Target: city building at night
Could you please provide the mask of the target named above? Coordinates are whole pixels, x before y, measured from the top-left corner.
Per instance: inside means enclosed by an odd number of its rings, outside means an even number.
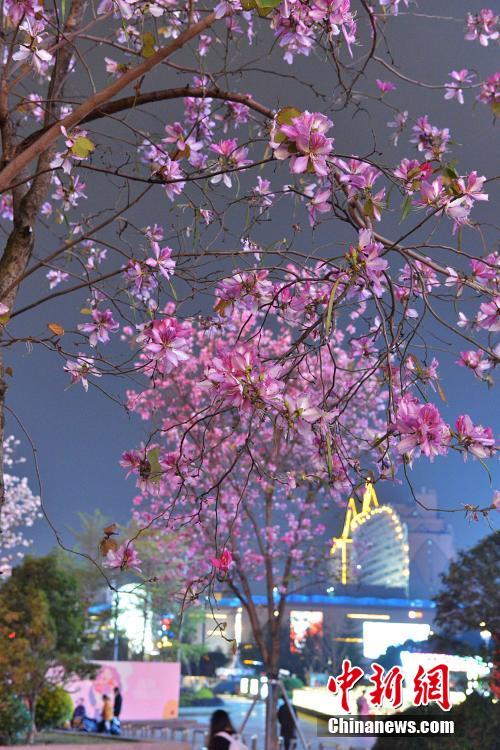
[[[333,660],[337,664],[346,656],[355,657],[358,664],[367,664],[385,653],[388,647],[400,645],[409,640],[424,641],[431,635],[435,608],[432,598],[439,588],[440,576],[447,568],[454,553],[453,540],[450,528],[436,509],[436,496],[432,493],[424,492],[417,496],[419,503],[380,503],[372,483],[367,482],[361,503],[354,498],[349,499],[340,535],[332,540],[330,560],[330,583],[323,590],[291,595],[287,598],[286,619],[290,632],[291,651],[297,651],[309,635],[319,635],[328,640]],[[213,629],[207,646],[229,652],[232,636],[239,644],[252,643],[252,631],[246,614],[237,598],[222,596],[217,601],[216,615],[225,625],[224,631]],[[253,596],[264,625],[268,612],[266,596]]]

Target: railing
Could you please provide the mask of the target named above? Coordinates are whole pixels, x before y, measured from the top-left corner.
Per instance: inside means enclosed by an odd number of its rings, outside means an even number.
[[[196,729],[179,727],[174,728],[154,725],[132,725],[122,724],[123,734],[127,737],[137,739],[146,739],[159,741],[174,740],[182,741],[189,745],[192,750],[206,750],[208,738],[206,731],[200,728]],[[325,743],[319,740],[313,740],[307,743],[309,750],[355,750],[355,748],[341,748],[338,744]],[[243,734],[242,740],[250,750],[262,750],[258,743],[258,738],[255,734],[251,736]],[[297,740],[292,740],[289,750],[301,750]],[[282,738],[279,742],[279,750],[283,750],[284,746]]]

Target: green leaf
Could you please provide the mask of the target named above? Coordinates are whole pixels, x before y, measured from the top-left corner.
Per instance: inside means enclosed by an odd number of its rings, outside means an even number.
[[[328,472],[329,476],[331,476],[333,472],[332,452],[331,445],[331,441],[329,433],[327,431],[326,435],[327,457],[327,462]]]
[[[80,136],[76,138],[76,139],[70,151],[76,156],[80,158],[87,158],[95,149],[95,144],[88,138],[84,136]]]
[[[378,438],[372,443],[371,447],[374,448],[375,448],[382,444],[387,438],[387,433]]]
[[[455,180],[459,178],[459,175],[457,171],[453,166],[451,163],[446,165],[443,169],[443,175],[447,177],[452,180]]]
[[[255,9],[257,6],[257,0],[240,0],[243,10],[248,11]]]
[[[278,124],[283,125],[291,125],[294,118],[299,117],[303,113],[295,107],[284,107],[278,111],[275,119]]]
[[[402,215],[399,223],[402,223],[407,217],[411,209],[412,204],[411,201],[411,197],[407,194],[403,203],[402,211]]]
[[[148,58],[152,56],[155,52],[155,48],[156,40],[154,35],[150,32],[147,32],[142,35],[142,40],[143,44],[141,50],[141,54],[144,58]]]
[[[436,381],[436,386],[439,394],[442,400],[442,401],[446,403],[446,397],[441,385],[440,385],[439,381]]]
[[[157,447],[148,451],[147,458],[150,464],[150,475],[149,480],[154,483],[159,483],[162,474],[162,470],[161,466],[159,462],[159,448]]]
[[[268,15],[277,7],[281,4],[282,0],[256,0],[256,5],[258,13],[260,16],[264,17]]]
[[[327,309],[327,313],[325,327],[326,336],[328,336],[330,332],[332,320],[333,308],[335,299],[335,295],[338,288],[341,276],[339,276],[332,288],[329,300]]]

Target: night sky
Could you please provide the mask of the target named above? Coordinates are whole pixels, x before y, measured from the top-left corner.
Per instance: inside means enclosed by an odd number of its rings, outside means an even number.
[[[14,369],[14,377],[9,381],[8,404],[24,423],[37,448],[46,509],[67,543],[73,543],[68,527],[78,525],[77,513],[98,508],[118,522],[127,522],[134,490],[134,481],[126,481],[118,462],[123,451],[137,445],[147,432],[137,415],[129,417],[114,401],[92,388],[87,395],[80,386],[68,388],[68,377],[62,368],[64,362],[40,347],[31,350],[21,345],[6,352],[6,364]],[[464,23],[435,21],[404,15],[392,23],[389,35],[396,62],[413,77],[432,83],[444,83],[449,71],[466,67],[476,71],[481,79],[495,71],[495,50],[464,40]],[[466,105],[444,101],[442,90],[422,89],[404,84],[375,63],[359,88],[375,95],[374,79],[393,80],[399,87],[387,100],[401,109],[409,109],[412,117],[427,114],[433,124],[450,127],[454,141],[467,147],[454,147],[462,173],[473,169],[492,177],[495,130],[489,108],[472,102],[475,92],[466,92]],[[279,53],[273,52],[272,61],[259,61],[262,68],[272,64],[275,71],[294,75],[306,82],[311,82],[328,97],[323,108],[309,87],[291,79],[266,76],[254,70],[243,83],[233,79],[231,88],[249,92],[269,106],[294,104],[301,109],[312,108],[329,112],[335,71],[318,58],[300,59],[291,67],[280,61]],[[435,488],[441,509],[456,507],[466,502],[489,504],[492,494],[487,474],[478,461],[453,456],[436,459],[432,465],[426,460],[417,461],[411,475],[415,488]],[[383,163],[394,164],[403,156],[413,156],[414,147],[408,145],[409,133],[403,135],[397,148],[389,144],[386,122],[392,118],[389,109],[375,101],[369,115],[364,105],[353,118],[353,111],[330,114],[335,126],[336,149],[342,154],[367,154],[373,146],[372,130],[377,134],[376,145]],[[473,374],[456,366],[456,347],[443,346],[441,382],[448,403],[439,405],[444,418],[452,423],[460,412],[467,411],[475,422],[491,425],[498,431],[499,398],[484,384],[474,381]],[[46,304],[16,320],[16,331],[38,333],[50,321],[57,321],[70,330],[79,318],[77,314],[81,300],[67,298]],[[139,226],[173,221],[162,189],[158,186],[138,211],[130,213]],[[491,530],[485,522],[468,523],[461,514],[449,514],[458,548],[472,545]],[[464,20],[467,10],[480,10],[484,1],[465,1],[419,2],[418,13],[434,12]],[[18,308],[47,291],[45,276],[34,277],[26,285],[18,301]],[[257,239],[271,241],[287,234],[287,218],[278,213]],[[39,522],[34,531],[36,554],[48,551],[54,544],[53,534],[44,522]],[[105,185],[86,173],[88,199],[83,210],[102,204]],[[477,221],[494,223],[496,215],[494,189],[489,185],[490,203],[476,205],[473,216]],[[378,489],[380,500],[401,500],[409,495],[403,484]],[[152,109],[161,122],[173,121],[176,104],[163,104]],[[54,241],[42,229],[38,236],[37,253],[42,256],[54,248]],[[482,254],[478,233],[466,231],[463,242],[471,253]],[[11,416],[7,418],[8,429],[23,439],[23,454],[29,458],[29,447]],[[353,238],[349,229],[335,225],[334,241],[340,243]],[[398,216],[382,224],[384,235],[398,234]],[[119,397],[127,383],[115,380],[106,387]],[[180,79],[162,72],[162,86],[177,85]],[[37,493],[32,460],[28,460],[26,471]],[[305,247],[311,236],[305,222],[300,242]],[[490,469],[498,487],[498,468],[490,462]],[[281,170],[274,184],[286,182],[285,169]],[[104,126],[101,121],[93,138],[98,142]],[[448,229],[437,234],[441,239],[450,240]],[[435,332],[430,328],[426,330],[430,343]],[[258,50],[254,49],[251,56],[258,58]]]

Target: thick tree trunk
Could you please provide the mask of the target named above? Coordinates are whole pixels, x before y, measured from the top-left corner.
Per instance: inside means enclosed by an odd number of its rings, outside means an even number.
[[[269,691],[266,703],[265,730],[265,750],[278,750],[277,712],[277,707],[279,695],[279,691],[278,686],[275,681],[276,675],[267,674]]]
[[[36,698],[32,698],[34,699],[29,699],[30,726],[28,737],[28,744],[34,744],[36,737],[37,730],[35,721],[36,711]]]

